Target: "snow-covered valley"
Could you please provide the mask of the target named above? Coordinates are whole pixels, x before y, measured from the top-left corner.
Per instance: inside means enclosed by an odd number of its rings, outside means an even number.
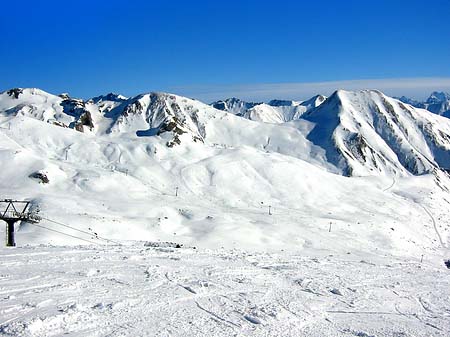
[[[191,99],[170,94],[152,93],[129,98],[112,94],[85,101],[49,94],[37,89],[14,89],[0,94],[0,198],[27,199],[42,219],[38,224],[23,223],[16,227],[17,248],[1,248],[0,281],[0,334],[16,336],[143,336],[449,336],[449,272],[443,261],[450,258],[450,181],[447,172],[450,168],[450,120],[390,98],[377,91],[337,92],[328,98],[318,96],[305,102],[277,101],[251,106],[236,102],[232,112],[224,111]],[[168,247],[162,242],[176,242],[184,248]]]

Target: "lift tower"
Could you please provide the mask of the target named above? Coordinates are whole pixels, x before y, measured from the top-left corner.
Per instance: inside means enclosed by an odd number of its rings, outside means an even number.
[[[15,223],[19,221],[25,221],[35,223],[39,222],[40,218],[31,212],[27,210],[30,204],[30,201],[22,201],[9,199],[0,200],[0,220],[5,221],[7,225],[6,230],[6,246],[15,246],[14,227]]]

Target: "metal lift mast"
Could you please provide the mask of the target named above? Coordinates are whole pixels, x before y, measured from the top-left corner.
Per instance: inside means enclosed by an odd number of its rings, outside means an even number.
[[[40,218],[31,212],[27,210],[30,204],[30,201],[24,201],[8,199],[3,199],[5,200],[0,200],[0,220],[5,221],[7,225],[6,230],[7,235],[6,240],[6,246],[15,246],[15,235],[14,226],[16,222],[20,221],[24,221],[36,223],[39,222]]]

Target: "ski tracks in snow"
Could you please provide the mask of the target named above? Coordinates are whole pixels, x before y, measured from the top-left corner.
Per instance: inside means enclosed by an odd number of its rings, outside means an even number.
[[[427,215],[430,219],[435,233],[438,240],[442,248],[447,248],[447,246],[443,239],[441,234],[440,233],[437,225],[436,220],[432,213],[425,205],[424,207],[423,201],[418,201],[413,199],[412,201],[418,205]],[[392,183],[387,187],[383,189],[383,192],[386,192],[390,190],[395,186],[396,182],[395,176],[393,176],[392,179]],[[402,197],[408,200],[410,200],[404,197]]]
[[[448,301],[450,276],[446,270],[398,261],[367,263],[365,259],[342,260],[331,256],[312,258],[290,254],[286,255],[223,250],[211,251],[200,251],[187,248],[173,248],[146,247],[140,242],[132,246],[102,247],[31,247],[0,250],[4,264],[0,265],[0,336],[58,336],[66,333],[76,336],[290,336],[390,336],[394,335],[435,336],[449,336],[450,326],[447,317],[450,312]]]
[[[395,176],[393,176],[392,179],[392,183],[387,187],[383,189],[384,192],[389,191],[396,183]]]
[[[446,248],[446,245],[442,238],[442,237],[437,227],[436,221],[434,217],[430,211],[423,205],[418,203],[418,204],[425,212],[429,217],[432,223],[434,230],[442,248]]]

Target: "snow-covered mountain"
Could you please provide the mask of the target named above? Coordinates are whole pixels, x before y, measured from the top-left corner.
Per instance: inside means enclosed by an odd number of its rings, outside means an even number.
[[[249,109],[257,105],[261,104],[263,103],[246,102],[237,98],[232,97],[234,98],[229,98],[224,100],[220,100],[212,103],[210,105],[219,110],[226,111],[233,114],[241,116]]]
[[[400,97],[399,100],[403,102],[411,105],[415,107],[426,109],[436,114],[444,116],[450,119],[450,94],[443,92],[437,92],[435,91],[428,97],[426,101],[422,102],[415,100],[409,98],[404,96]]]
[[[147,136],[158,135],[165,132],[170,132],[173,137],[167,141],[171,146],[179,142],[179,138],[182,134],[189,133],[194,141],[202,141],[202,128],[197,119],[197,112],[192,105],[186,104],[188,99],[162,93],[153,93],[140,95],[128,99],[124,96],[113,94],[95,97],[87,101],[72,98],[65,94],[57,96],[50,94],[38,89],[26,89],[16,88],[0,93],[0,112],[6,116],[26,116],[57,125],[75,129],[81,132],[91,132],[98,135],[110,133],[123,133],[130,132]]]
[[[366,175],[376,172],[383,174],[391,174],[400,175],[429,173],[436,169],[450,169],[450,120],[433,114],[423,109],[416,109],[397,100],[388,97],[378,91],[368,90],[357,92],[348,92],[340,90],[336,92],[320,106],[304,115],[302,118],[315,124],[306,137],[316,145],[326,150],[327,160],[341,169],[344,174],[353,175]]]
[[[430,96],[426,101],[425,104],[425,108],[430,111],[439,115],[443,115],[447,117],[450,117],[450,94],[442,92],[433,92]]]
[[[170,147],[181,144],[182,139],[188,142],[203,142],[228,146],[251,146],[288,155],[308,161],[334,172],[349,175],[393,174],[401,176],[411,174],[418,175],[438,169],[450,170],[450,121],[421,109],[416,109],[373,89],[356,92],[337,91],[328,99],[319,95],[303,102],[280,100],[273,100],[268,103],[248,103],[235,99],[223,100],[226,107],[235,111],[246,108],[244,112],[229,114],[197,101],[171,94],[161,93],[143,94],[130,98],[115,94],[95,97],[86,101],[72,98],[65,94],[55,96],[38,89],[11,89],[0,94],[0,113],[6,116],[27,116],[52,124],[98,135],[128,134],[139,137],[163,136],[166,145]],[[440,102],[448,96],[434,93],[426,102]],[[243,131],[250,129],[256,130],[248,138]]]
[[[321,95],[317,95],[305,101],[279,100],[272,100],[267,103],[255,103],[242,101],[235,98],[231,98],[224,101],[218,101],[211,104],[215,108],[232,113],[250,120],[269,123],[281,123],[299,119],[302,114],[318,106],[325,101],[326,97]]]
[[[0,94],[0,193],[6,197],[34,200],[47,218],[78,225],[82,229],[94,228],[105,237],[118,238],[174,241],[207,247],[217,246],[274,249],[318,250],[330,247],[344,253],[349,250],[385,251],[397,254],[417,254],[424,249],[433,253],[447,244],[447,225],[443,223],[441,229],[430,226],[430,216],[422,207],[430,208],[432,197],[439,196],[433,203],[436,213],[447,208],[444,196],[449,185],[445,170],[449,168],[450,120],[424,110],[414,108],[377,91],[337,92],[328,98],[316,97],[306,102],[274,101],[262,106],[285,109],[278,120],[269,123],[223,111],[198,101],[167,93],[149,93],[127,98],[113,93],[84,101],[64,95],[56,96],[37,89],[11,89]],[[77,242],[30,225],[23,225],[18,234],[18,242]],[[331,225],[337,228],[333,234],[327,234]],[[445,214],[438,213],[441,219],[447,219]]]
[[[59,96],[52,95],[36,88],[29,89],[15,88],[10,90],[0,93],[0,110],[3,115],[10,116],[26,116],[64,127],[70,127],[82,132],[86,130],[94,130],[93,116],[97,111],[96,106],[79,99],[72,99],[66,93]]]

